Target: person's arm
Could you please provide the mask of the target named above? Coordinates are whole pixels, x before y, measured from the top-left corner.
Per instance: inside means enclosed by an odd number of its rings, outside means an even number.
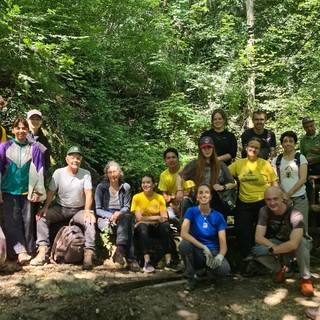
[[[220,249],[219,253],[220,255],[225,256],[227,252],[227,245],[226,236],[226,232],[225,230],[221,230],[218,232],[219,244]]]
[[[223,163],[221,163],[221,173],[222,179],[224,182],[225,183],[221,184],[218,183],[213,186],[214,190],[217,191],[230,190],[235,188],[236,187],[236,183],[231,174],[227,166]]]
[[[100,184],[99,186],[98,184],[95,194],[95,207],[97,216],[98,216],[102,218],[111,218],[112,214],[112,213],[108,211],[103,209],[102,204],[102,200],[104,195],[103,193],[103,189]]]
[[[270,143],[270,155],[271,159],[272,159],[277,156],[276,143],[276,138],[274,132],[270,131],[271,140]]]
[[[218,158],[217,156],[218,160],[225,162],[232,159],[232,158],[231,154],[227,153],[226,154],[218,156]]]
[[[255,237],[255,243],[258,244],[263,245],[267,247],[274,247],[275,245],[273,242],[265,237],[267,228],[266,226],[260,225],[259,224],[256,226]]]
[[[84,189],[85,197],[84,216],[84,222],[93,223],[96,221],[94,213],[91,209],[92,208],[93,198],[92,189]]]
[[[166,221],[167,219],[167,213],[166,211],[162,211],[158,214],[160,215],[148,216],[143,216],[143,212],[140,210],[135,210],[134,212],[137,222],[145,222],[153,224],[162,223]]]
[[[229,153],[223,154],[225,155],[220,155],[218,158],[218,160],[225,162],[230,160],[236,157],[237,151],[237,141],[235,136],[233,133],[229,132],[228,135],[229,135],[229,139],[227,140],[228,145]]]
[[[183,239],[191,243],[200,249],[204,249],[205,245],[200,242],[189,233],[190,227],[190,220],[188,219],[184,219],[182,224],[180,234],[182,238]]]
[[[306,163],[305,164],[301,164],[299,167],[299,179],[296,183],[286,194],[288,198],[288,199],[296,192],[306,183],[307,179],[308,167]]]
[[[176,181],[177,192],[176,197],[177,201],[182,202],[183,198],[183,192],[182,183],[182,179],[180,175],[181,174],[177,174]]]
[[[279,254],[291,252],[296,250],[299,246],[302,240],[303,236],[303,228],[296,228],[298,229],[293,229],[290,235],[290,239],[289,240],[278,245],[273,245],[273,254]]]
[[[43,206],[38,212],[36,215],[36,220],[38,220],[42,217],[40,216],[45,216],[48,209],[50,205],[55,194],[55,191],[49,189],[47,193],[47,196],[45,202]]]
[[[131,186],[127,183],[125,183],[123,187],[124,187],[125,193],[124,191],[123,202],[121,209],[120,207],[121,214],[124,213],[126,213],[130,211],[130,206],[132,197],[131,192]]]

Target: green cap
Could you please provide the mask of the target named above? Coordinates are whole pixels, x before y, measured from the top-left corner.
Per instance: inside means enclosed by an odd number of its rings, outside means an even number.
[[[69,155],[73,153],[77,153],[81,155],[82,155],[82,152],[78,146],[73,146],[69,148],[67,152],[67,155]]]

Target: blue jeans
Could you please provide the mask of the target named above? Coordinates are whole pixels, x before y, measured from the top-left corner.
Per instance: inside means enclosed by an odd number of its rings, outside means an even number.
[[[26,195],[14,195],[6,193],[3,193],[3,208],[5,219],[6,240],[7,244],[7,254],[18,254],[23,252],[27,252],[32,255],[35,251],[34,228],[33,218],[34,220],[35,218],[31,211],[31,204]]]
[[[206,268],[206,259],[204,254],[202,250],[195,246],[191,242],[184,240],[182,240],[179,247],[179,251],[182,258],[184,262],[186,269],[187,276],[189,279],[193,278],[196,273],[196,270]],[[224,258],[220,267],[209,271],[214,275],[221,277],[229,275],[230,270],[230,266],[227,260]],[[214,257],[220,252],[215,251],[211,251]]]
[[[83,208],[70,208],[64,207],[58,204],[55,204],[47,210],[46,215],[41,217],[37,222],[37,245],[50,247],[49,236],[49,228],[51,224],[63,221],[67,221],[73,219],[76,225],[77,225],[83,230],[85,239],[85,244],[84,249],[91,250],[95,250],[95,223],[85,223],[84,218],[84,212]]]

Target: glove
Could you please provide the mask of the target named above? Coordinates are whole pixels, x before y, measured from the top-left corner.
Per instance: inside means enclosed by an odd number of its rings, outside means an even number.
[[[261,245],[255,245],[251,250],[252,255],[255,257],[259,256],[270,255],[269,248],[267,246]]]
[[[221,266],[222,264],[222,262],[224,258],[224,256],[220,254],[216,255],[218,256],[215,256],[210,266],[208,266],[212,269],[215,269]]]
[[[206,264],[210,269],[210,265],[212,264],[214,258],[210,250],[207,246],[204,246],[203,251],[204,254],[206,258]]]

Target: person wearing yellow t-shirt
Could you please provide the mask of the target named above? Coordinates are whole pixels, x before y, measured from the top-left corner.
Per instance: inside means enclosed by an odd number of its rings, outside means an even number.
[[[236,237],[240,253],[244,258],[249,257],[250,251],[254,244],[254,239],[255,229],[258,219],[260,209],[265,205],[264,198],[264,193],[267,188],[271,186],[278,186],[278,178],[271,165],[268,161],[258,157],[261,146],[261,140],[253,136],[248,142],[246,149],[247,154],[246,158],[237,160],[228,167],[231,174],[238,179],[239,185],[239,192],[238,199],[235,211],[235,223]]]
[[[159,184],[158,188],[161,192],[166,202],[168,215],[170,220],[179,218],[181,214],[181,209],[176,199],[177,190],[176,181],[177,176],[181,169],[179,162],[179,155],[178,151],[174,148],[170,147],[164,151],[163,156],[165,162],[168,168],[162,172],[160,176]],[[184,192],[184,197],[191,197],[191,193],[192,189],[195,185],[193,181],[189,180],[182,180],[182,188]]]
[[[145,174],[142,178],[141,186],[143,191],[135,195],[132,200],[131,208],[131,212],[133,212],[137,221],[135,228],[138,235],[139,243],[139,251],[143,254],[144,262],[143,271],[147,273],[155,272],[155,269],[151,263],[150,252],[150,241],[149,237],[153,237],[160,238],[162,249],[165,255],[165,265],[164,269],[168,271],[178,271],[177,267],[171,259],[174,248],[172,246],[172,232],[168,220],[165,201],[162,195],[154,192],[155,182],[153,175],[149,174]]]

